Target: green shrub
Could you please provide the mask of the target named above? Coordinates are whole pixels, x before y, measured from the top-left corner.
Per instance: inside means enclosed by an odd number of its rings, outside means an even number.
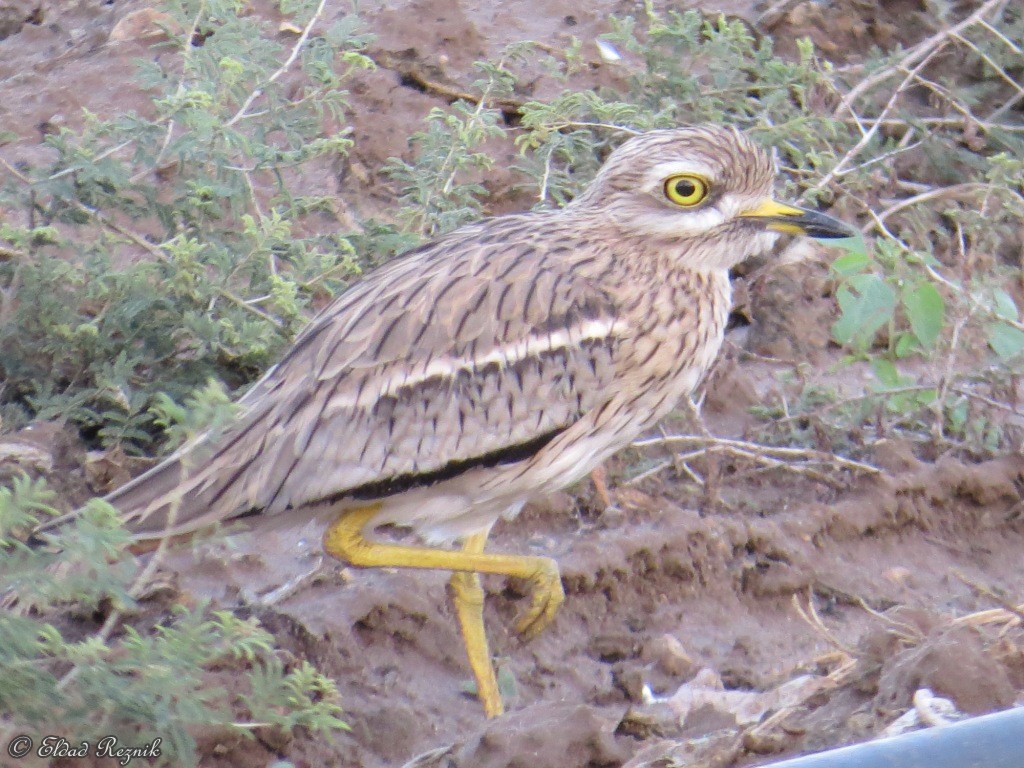
[[[302,167],[348,151],[347,129],[321,137],[325,118],[343,122],[345,78],[355,68],[370,66],[355,20],[348,17],[320,36],[301,35],[287,52],[271,40],[258,16],[240,13],[244,3],[182,0],[169,3],[168,46],[178,54],[141,65],[140,81],[152,96],[151,110],[104,119],[89,114],[80,136],[66,130],[46,137],[51,159],[44,167],[8,167],[0,199],[5,214],[0,225],[0,370],[5,428],[29,417],[65,419],[105,445],[148,451],[158,436],[173,444],[231,414],[223,383],[236,387],[257,377],[303,322],[303,309],[315,294],[329,295],[360,271],[361,262],[346,237],[316,229],[316,212],[327,200],[297,193]],[[201,606],[153,611],[140,602],[152,577],[126,551],[128,537],[111,506],[95,499],[42,550],[21,543],[37,516],[55,513],[55,497],[42,480],[17,479],[0,490],[0,598],[18,608],[0,611],[0,741],[6,746],[13,734],[63,734],[74,745],[115,732],[123,743],[142,744],[161,738],[159,765],[197,765],[194,729],[302,728],[329,732],[344,728],[335,684],[306,663],[285,667],[258,621]],[[311,20],[315,3],[290,3],[300,25]],[[301,88],[284,91],[280,78],[289,68],[301,73]],[[230,673],[232,693],[219,681]]]
[[[349,240],[318,223],[319,212],[331,199],[298,193],[302,169],[348,152],[351,142],[346,128],[321,136],[326,121],[344,124],[346,77],[355,69],[373,66],[360,51],[365,41],[354,18],[348,16],[321,35],[301,36],[289,52],[272,40],[258,14],[239,14],[243,2],[179,0],[166,4],[175,30],[164,45],[178,55],[140,63],[139,80],[153,101],[144,114],[123,114],[104,119],[89,114],[80,134],[66,129],[45,138],[52,155],[47,165],[9,171],[0,193],[0,239],[9,245],[0,268],[0,366],[8,414],[67,419],[105,445],[120,444],[132,451],[147,448],[155,435],[153,404],[159,392],[179,402],[213,376],[236,388],[256,378],[303,323],[303,310],[314,294],[331,294],[360,271],[361,262]],[[303,25],[315,4],[307,2],[294,12]],[[284,76],[301,76],[301,88],[284,88]]]
[[[0,491],[0,597],[18,596],[18,610],[6,609],[0,614],[0,741],[6,746],[15,734],[30,734],[38,744],[43,734],[61,734],[75,746],[113,734],[125,745],[142,745],[161,739],[159,765],[197,765],[193,729],[251,732],[257,728],[303,728],[327,733],[342,728],[339,697],[333,682],[304,662],[286,669],[274,651],[273,639],[253,618],[241,619],[226,611],[210,611],[205,605],[189,608],[174,605],[169,618],[147,618],[136,597],[148,587],[148,575],[125,550],[127,537],[114,508],[98,499],[89,503],[76,521],[50,540],[58,554],[25,546],[13,533],[29,524],[39,512],[51,512],[52,494],[42,482],[23,479]],[[231,673],[233,694],[224,687],[219,676]]]

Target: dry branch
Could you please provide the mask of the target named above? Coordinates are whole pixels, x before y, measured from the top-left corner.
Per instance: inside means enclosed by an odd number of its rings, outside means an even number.
[[[772,446],[753,442],[716,437],[711,435],[664,435],[660,437],[642,439],[634,442],[632,447],[641,448],[674,445],[697,446],[695,450],[685,455],[686,460],[712,453],[723,453],[752,460],[764,465],[808,475],[808,468],[792,462],[800,461],[815,464],[823,464],[835,470],[844,470],[866,474],[880,474],[881,470],[873,465],[839,456],[833,453],[814,449]],[[814,473],[815,479],[826,479],[818,473]]]

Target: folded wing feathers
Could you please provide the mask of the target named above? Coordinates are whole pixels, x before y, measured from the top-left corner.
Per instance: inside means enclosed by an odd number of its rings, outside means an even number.
[[[562,256],[556,264],[539,247],[521,248],[515,237],[534,239],[537,217],[497,219],[454,234],[372,273],[315,317],[282,359],[239,401],[247,408],[237,423],[215,438],[203,436],[106,498],[123,512],[141,538],[193,530],[259,508],[271,514],[383,480],[436,470],[453,461],[466,461],[519,445],[570,424],[602,398],[613,383],[615,348],[623,329],[613,302]]]

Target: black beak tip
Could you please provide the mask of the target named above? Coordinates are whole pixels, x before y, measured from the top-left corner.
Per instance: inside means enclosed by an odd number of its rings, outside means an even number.
[[[806,235],[815,239],[846,239],[858,237],[859,233],[851,227],[845,225],[841,227],[824,227],[812,225],[806,229]]]
[[[817,211],[805,210],[803,215],[799,217],[796,222],[803,230],[806,236],[816,239],[843,239],[859,237],[860,232],[850,225],[840,220]]]

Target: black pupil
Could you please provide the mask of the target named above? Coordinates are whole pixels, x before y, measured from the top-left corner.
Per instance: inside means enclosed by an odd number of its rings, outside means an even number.
[[[675,190],[679,197],[688,198],[696,194],[697,188],[693,181],[685,179],[675,182]]]

